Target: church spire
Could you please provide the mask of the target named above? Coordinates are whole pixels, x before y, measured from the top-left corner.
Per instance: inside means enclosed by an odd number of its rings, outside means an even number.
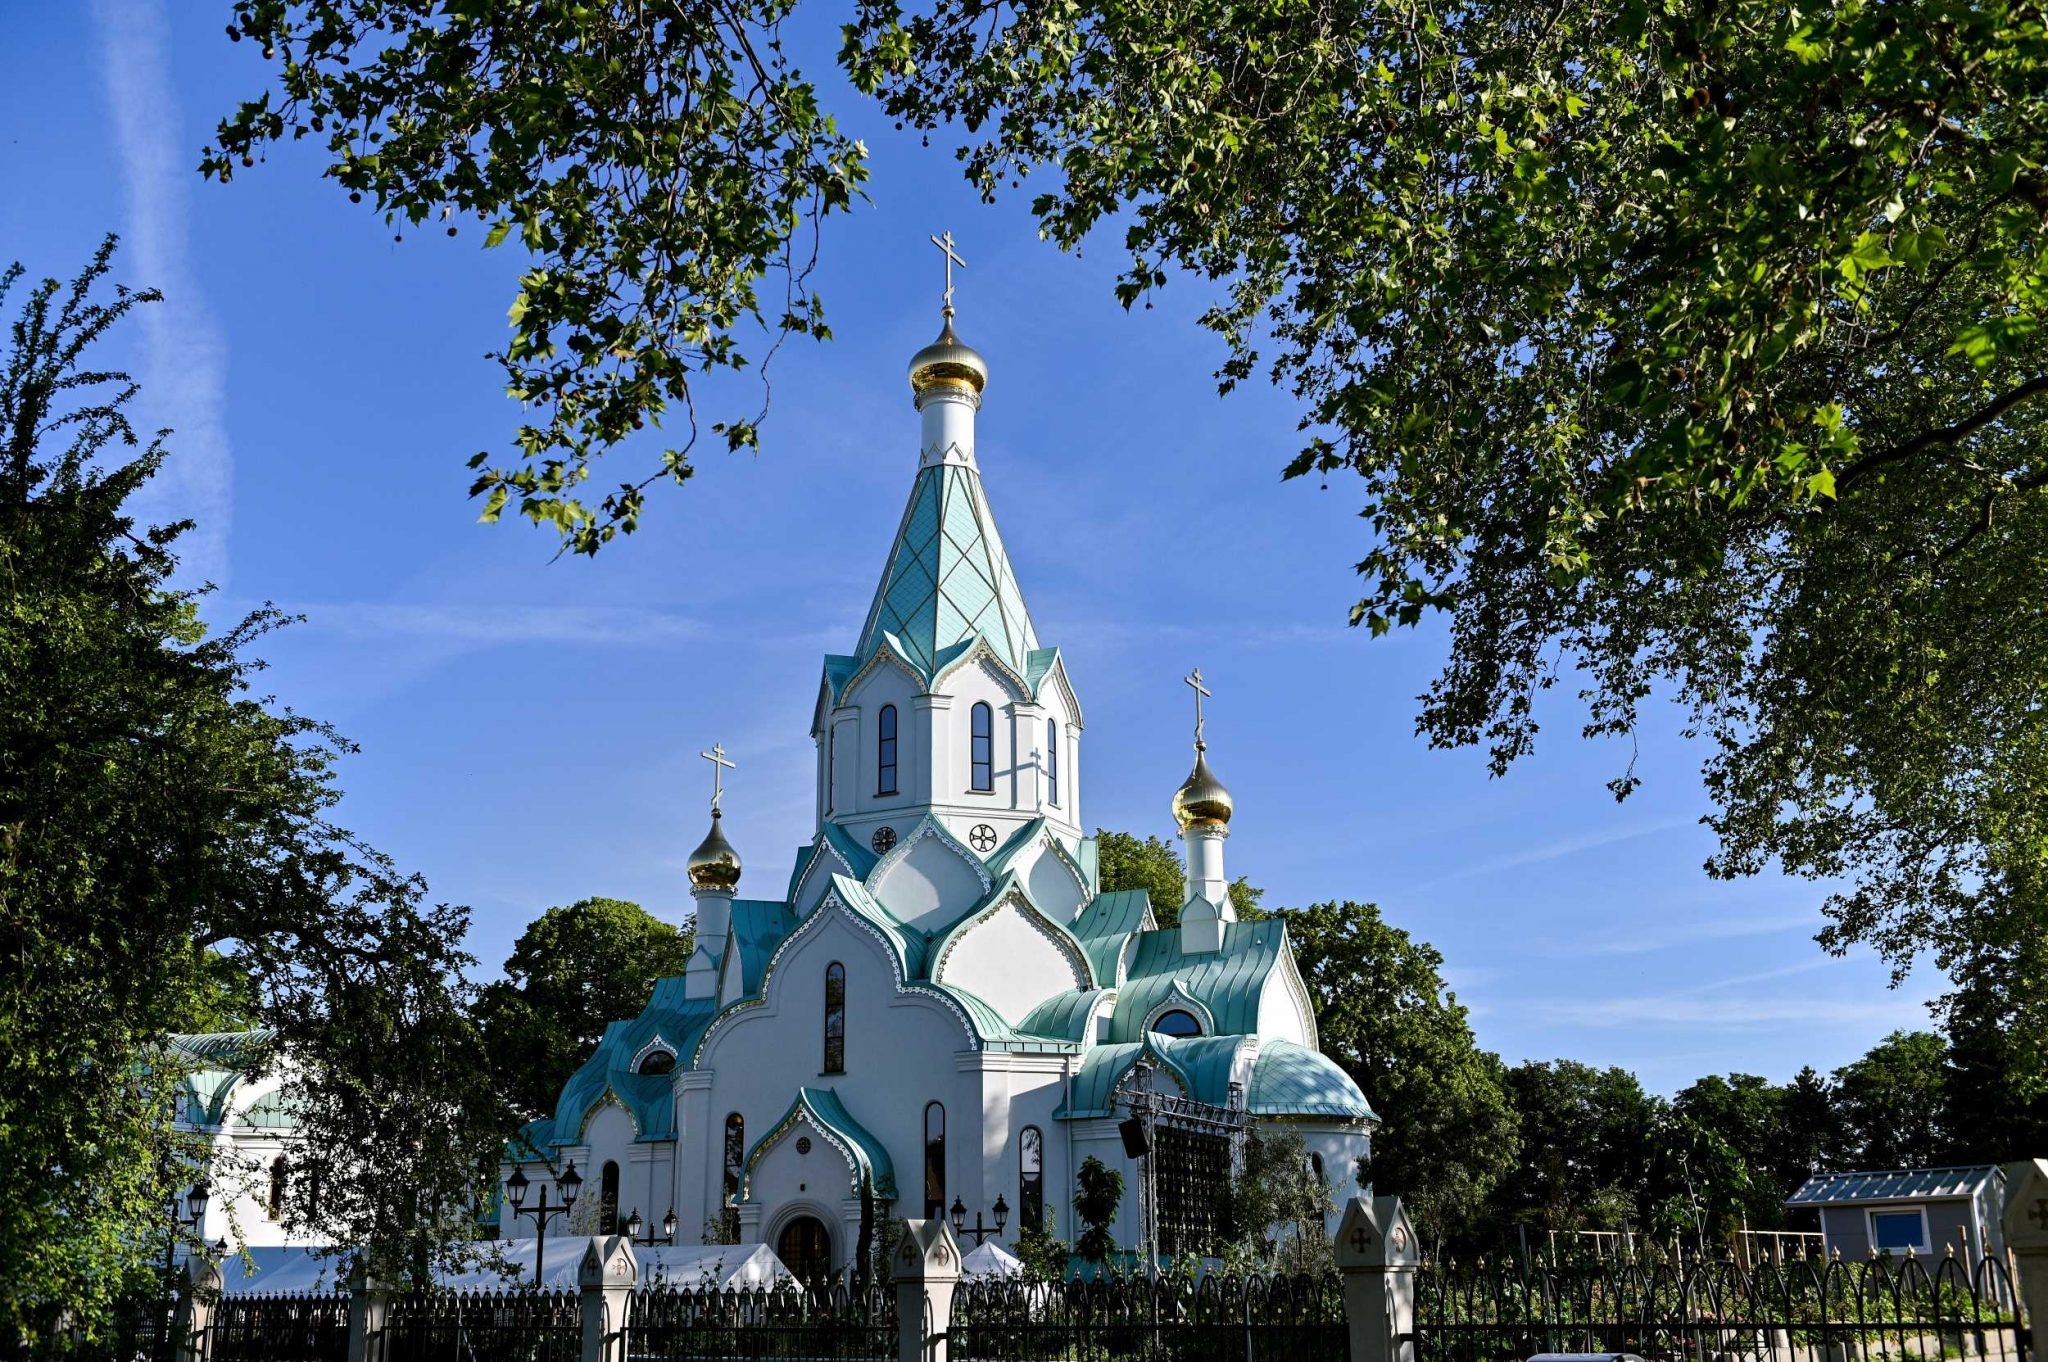
[[[716,996],[717,974],[730,924],[731,907],[742,868],[740,857],[722,831],[722,778],[725,770],[737,768],[720,743],[699,755],[713,765],[714,781],[710,831],[689,858],[687,870],[696,907],[693,953],[685,968],[685,996],[693,998]]]
[[[957,253],[951,232],[929,238],[942,253],[945,269],[941,333],[937,339],[917,352],[910,362],[908,376],[916,406],[924,416],[919,466],[950,463],[974,467],[974,420],[988,376],[988,366],[979,353],[959,339],[953,328],[953,269],[967,264]]]
[[[1224,923],[1236,920],[1224,864],[1223,846],[1235,808],[1232,796],[1207,765],[1202,701],[1211,695],[1198,667],[1183,681],[1194,690],[1195,716],[1194,737],[1195,763],[1191,774],[1174,794],[1171,808],[1180,834],[1187,846],[1186,899],[1181,912],[1182,950],[1192,955],[1221,949]]]

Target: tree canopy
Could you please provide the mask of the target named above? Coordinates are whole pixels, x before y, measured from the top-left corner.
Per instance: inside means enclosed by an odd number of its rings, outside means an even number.
[[[1187,896],[1185,863],[1173,846],[1154,834],[1140,838],[1134,834],[1097,829],[1099,883],[1102,892],[1145,889],[1156,921],[1162,927],[1176,926]],[[1248,877],[1240,876],[1229,884],[1232,906],[1241,921],[1257,921],[1271,915],[1259,906],[1265,890],[1250,884]]]
[[[551,1114],[565,1082],[590,1055],[609,1021],[636,1014],[647,1004],[657,979],[682,974],[693,947],[693,932],[660,921],[633,902],[593,896],[545,912],[524,929],[504,967],[506,978],[483,987],[477,1008],[493,1079],[505,1099],[526,1119]]]

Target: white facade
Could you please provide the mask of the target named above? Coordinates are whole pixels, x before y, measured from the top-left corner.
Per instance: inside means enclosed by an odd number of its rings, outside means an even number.
[[[685,976],[663,980],[640,1017],[611,1024],[596,1053],[566,1086],[553,1117],[523,1129],[509,1153],[537,1181],[575,1161],[590,1207],[576,1216],[589,1229],[676,1216],[680,1239],[767,1243],[803,1275],[845,1268],[858,1238],[865,1185],[877,1218],[943,1214],[955,1201],[990,1220],[999,1196],[1011,1210],[1005,1241],[1041,1203],[1062,1239],[1079,1233],[1071,1209],[1075,1170],[1090,1153],[1126,1173],[1126,1204],[1113,1229],[1126,1247],[1139,1245],[1138,1179],[1117,1135],[1123,1087],[1141,1057],[1157,1069],[1157,1087],[1300,1128],[1343,1202],[1375,1121],[1357,1087],[1316,1050],[1315,1020],[1281,921],[1236,922],[1222,869],[1229,803],[1175,801],[1192,868],[1184,925],[1160,931],[1143,892],[1099,893],[1095,846],[1081,822],[1083,712],[1058,649],[1040,644],[982,490],[973,433],[987,366],[951,334],[912,361],[923,432],[910,497],[855,652],[826,658],[810,728],[816,747],[816,835],[771,898],[739,897],[740,859],[717,825],[690,862],[699,931]],[[507,1213],[505,1233],[531,1232]]]
[[[296,1126],[286,1069],[266,1056],[275,1034],[267,1030],[173,1036],[171,1049],[191,1066],[179,1085],[173,1127],[183,1134],[199,1137],[207,1147],[204,1166],[211,1193],[202,1221],[191,1231],[198,1241],[210,1245],[224,1240],[231,1250],[287,1246],[320,1246],[327,1241],[288,1233],[283,1216],[284,1199],[292,1176]]]

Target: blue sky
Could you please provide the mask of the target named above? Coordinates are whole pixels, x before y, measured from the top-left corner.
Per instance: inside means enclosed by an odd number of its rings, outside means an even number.
[[[659,490],[642,532],[589,561],[552,561],[553,538],[519,523],[475,525],[464,457],[503,445],[518,416],[484,353],[502,340],[517,258],[480,249],[480,232],[393,235],[290,151],[222,188],[192,171],[214,118],[261,87],[254,54],[224,40],[224,0],[95,0],[90,5],[13,5],[0,71],[0,258],[69,276],[108,228],[125,235],[119,276],[170,295],[122,339],[120,357],[146,384],[144,416],[179,429],[158,509],[201,518],[187,561],[221,588],[215,615],[271,599],[308,620],[264,642],[267,687],[285,703],[335,722],[364,749],[344,767],[344,822],[429,879],[435,896],[474,906],[473,950],[494,971],[524,923],[547,906],[594,893],[632,898],[675,920],[688,912],[681,864],[703,828],[707,773],[694,753],[718,740],[737,756],[727,818],[757,890],[778,886],[811,818],[809,718],[821,655],[853,644],[916,466],[916,428],[902,365],[936,328],[937,268],[927,234],[949,227],[961,241],[960,327],[993,368],[979,432],[984,476],[1041,637],[1063,647],[1087,716],[1084,811],[1090,825],[1168,834],[1167,800],[1188,765],[1187,668],[1212,678],[1211,757],[1239,800],[1228,862],[1282,905],[1359,898],[1439,948],[1483,1043],[1507,1056],[1624,1064],[1667,1093],[1705,1072],[1790,1073],[1847,1062],[1892,1028],[1924,1024],[1931,970],[1890,991],[1884,967],[1863,953],[1832,960],[1815,947],[1820,889],[1774,876],[1710,882],[1698,759],[1670,711],[1653,713],[1636,758],[1644,789],[1617,807],[1603,786],[1630,758],[1626,745],[1585,743],[1568,695],[1552,700],[1539,753],[1496,781],[1477,752],[1431,752],[1413,733],[1414,702],[1443,656],[1435,627],[1374,641],[1344,626],[1363,540],[1353,486],[1278,479],[1295,446],[1295,409],[1282,393],[1215,394],[1219,345],[1192,323],[1202,295],[1177,282],[1148,313],[1114,303],[1115,240],[1076,259],[1041,244],[1020,202],[980,206],[950,162],[840,93],[842,120],[873,149],[873,202],[828,225],[818,278],[838,340],[783,352],[759,456],[706,451],[689,486]],[[608,457],[600,482],[651,465],[653,442]],[[827,74],[834,13],[823,16],[803,65]]]

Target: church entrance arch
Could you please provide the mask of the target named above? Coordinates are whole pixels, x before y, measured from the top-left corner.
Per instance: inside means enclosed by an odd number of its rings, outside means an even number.
[[[786,1267],[807,1287],[829,1286],[832,1272],[832,1255],[830,1234],[823,1222],[811,1215],[798,1215],[786,1223],[777,1236],[775,1251]]]

